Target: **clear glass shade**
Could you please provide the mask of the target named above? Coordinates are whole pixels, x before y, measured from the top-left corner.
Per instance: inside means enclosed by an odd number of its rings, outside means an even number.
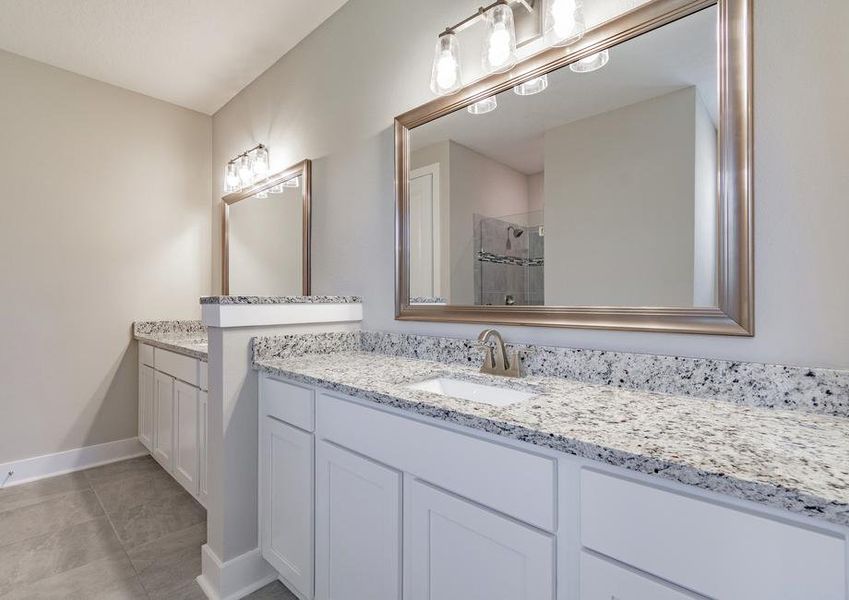
[[[515,65],[517,60],[516,53],[516,41],[514,21],[512,9],[505,3],[494,6],[485,15],[487,27],[487,31],[482,54],[482,65],[484,73],[499,73],[507,71]]]
[[[237,160],[239,181],[240,180],[241,187],[251,186],[254,180],[253,163],[251,156],[243,156]]]
[[[536,94],[545,90],[548,86],[548,78],[546,74],[541,76],[527,81],[514,87],[514,91],[517,95],[524,96]]]
[[[269,156],[268,151],[265,147],[261,147],[255,150],[253,158],[253,171],[255,179],[259,180],[264,178],[267,176],[269,169]]]
[[[497,107],[497,101],[494,96],[479,101],[469,106],[467,109],[470,114],[477,115],[482,115],[494,111]]]
[[[605,50],[589,56],[569,65],[570,70],[577,73],[586,73],[598,70],[605,66],[609,61],[609,50]]]
[[[554,46],[567,46],[580,40],[583,36],[586,28],[582,4],[581,0],[544,0],[545,4],[544,21],[543,27],[547,43]]]
[[[454,33],[447,33],[440,36],[437,42],[433,64],[431,82],[430,86],[433,93],[441,96],[453,94],[460,90],[462,86],[458,39]]]
[[[241,183],[238,171],[238,165],[234,162],[230,162],[226,165],[225,172],[225,187],[227,192],[235,192],[241,190]]]

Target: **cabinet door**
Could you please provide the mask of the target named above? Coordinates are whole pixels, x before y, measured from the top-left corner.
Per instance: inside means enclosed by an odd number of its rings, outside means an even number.
[[[139,440],[148,450],[153,451],[154,413],[154,404],[155,390],[154,371],[152,367],[140,363],[139,372],[139,397],[138,434]]]
[[[583,551],[580,557],[580,600],[704,600],[700,596],[678,589],[630,569],[612,563],[600,557]]]
[[[306,598],[313,598],[313,570],[314,562],[313,535],[313,491],[314,439],[313,435],[266,416],[261,420],[261,479],[260,483],[261,545],[264,558],[276,569],[289,585],[295,588]]]
[[[174,385],[174,429],[175,433],[174,460],[174,477],[194,496],[198,495],[199,452],[198,399],[199,389],[181,381],[176,381]]]
[[[401,536],[401,473],[323,441],[316,441],[316,599],[321,600],[398,600],[401,595],[400,566]]]
[[[405,598],[411,600],[552,600],[554,593],[554,540],[552,536],[485,509],[414,479],[405,489]]]
[[[206,507],[208,498],[208,392],[204,391],[200,391],[198,395],[198,401],[199,417],[198,421],[200,429],[198,437],[199,441],[199,449],[200,461],[198,481],[199,485],[198,499],[203,506]]]
[[[169,472],[173,471],[173,413],[174,379],[160,372],[154,371],[154,444],[153,457]]]

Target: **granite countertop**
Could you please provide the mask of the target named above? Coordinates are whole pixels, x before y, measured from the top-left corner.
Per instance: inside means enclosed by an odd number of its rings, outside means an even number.
[[[359,351],[276,358],[255,358],[254,367],[261,371],[329,389],[360,398],[594,460],[843,525],[849,527],[849,419],[801,411],[738,405],[730,402],[620,388],[547,376],[535,376],[514,380],[482,375],[473,367]],[[408,384],[437,376],[448,376],[535,392],[533,399],[501,408],[406,388]]]
[[[329,296],[313,295],[311,296],[207,296],[199,298],[201,304],[219,305],[280,304],[356,304],[362,302],[362,298],[357,296]]]
[[[208,361],[208,341],[206,330],[200,321],[149,321],[134,323],[134,335],[135,339],[155,347],[171,351],[204,361]]]

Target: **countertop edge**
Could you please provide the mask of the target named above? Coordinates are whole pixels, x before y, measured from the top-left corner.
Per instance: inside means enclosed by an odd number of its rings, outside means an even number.
[[[849,527],[849,504],[838,503],[809,493],[768,483],[748,481],[724,474],[711,472],[682,463],[640,455],[563,436],[548,434],[520,425],[498,421],[489,417],[469,415],[452,410],[406,400],[378,392],[314,377],[252,360],[252,368],[260,372],[347,395],[362,400],[411,412],[424,416],[546,448],[587,460],[591,460],[694,487],[707,491],[787,511],[813,519],[844,527]]]
[[[206,353],[186,347],[174,342],[168,342],[152,337],[147,337],[143,335],[135,335],[134,339],[138,341],[157,348],[170,351],[199,360],[203,362],[208,362],[208,351]]]

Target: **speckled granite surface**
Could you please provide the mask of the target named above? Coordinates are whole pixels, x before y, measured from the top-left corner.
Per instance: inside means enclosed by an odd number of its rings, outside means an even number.
[[[362,302],[361,297],[355,296],[327,296],[315,295],[313,296],[208,296],[199,298],[201,304],[235,305],[254,304],[353,304]]]
[[[730,401],[741,405],[805,410],[819,414],[849,417],[849,371],[793,367],[706,359],[561,348],[557,347],[508,345],[519,350],[526,374],[560,377],[590,383],[604,384],[626,389],[651,391]],[[478,341],[382,332],[363,332],[360,343],[363,350],[391,355],[434,360],[456,364],[477,364],[482,359]]]
[[[258,359],[254,366],[265,372],[316,385],[367,400],[554,449],[580,457],[634,470],[843,525],[849,527],[849,419],[815,414],[805,411],[743,406],[731,402],[707,400],[572,381],[559,377],[533,376],[514,381],[480,375],[475,367],[361,351],[351,351]],[[501,408],[409,389],[404,386],[436,376],[451,376],[535,392],[538,396],[528,401]]]
[[[208,342],[206,329],[200,321],[145,321],[134,323],[134,338],[150,345],[202,360],[208,362]]]

